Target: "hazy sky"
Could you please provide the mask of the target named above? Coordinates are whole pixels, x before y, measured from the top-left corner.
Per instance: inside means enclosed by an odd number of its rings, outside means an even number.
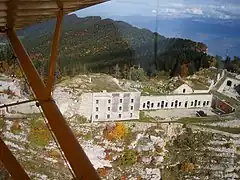
[[[136,16],[134,15],[141,16],[155,16],[157,12],[160,18],[178,18],[191,17],[204,18],[229,19],[240,19],[240,0],[114,0],[98,5],[82,10],[75,12],[80,16],[87,16],[96,15],[105,17],[118,16]]]

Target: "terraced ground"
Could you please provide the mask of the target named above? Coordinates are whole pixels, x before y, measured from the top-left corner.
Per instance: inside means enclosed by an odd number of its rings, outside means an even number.
[[[27,119],[5,119],[1,129],[2,133],[1,135],[3,139],[19,162],[20,162],[32,179],[68,179],[72,176],[67,169],[58,150],[56,146],[53,142],[53,140],[43,121],[36,121],[35,117]]]
[[[129,179],[144,179],[159,180],[161,175],[162,180],[201,179],[199,180],[211,179],[215,180],[240,179],[240,121],[232,118],[238,118],[232,115],[231,117],[217,120],[213,118],[186,118],[171,122],[150,122],[146,120],[141,122],[125,122],[124,124],[128,129],[128,134],[124,139],[111,142],[104,138],[103,130],[110,123],[90,124],[86,124],[78,120],[71,120],[70,124],[80,143],[88,142],[90,147],[97,146],[109,151],[109,156],[98,157],[99,162],[107,160],[111,163],[112,167],[102,168],[98,168],[101,178],[110,180],[122,178]],[[30,118],[21,120],[13,119],[6,119],[0,124],[2,131],[2,135],[4,140],[27,171],[32,179],[70,179],[71,175],[59,152],[42,120],[37,115]],[[1,171],[2,176],[7,174]]]
[[[235,132],[231,133],[200,127],[196,125],[187,125],[187,131],[183,134],[179,136],[174,140],[172,144],[170,144],[165,148],[169,151],[165,159],[165,167],[162,171],[162,175],[163,179],[177,180],[186,179],[202,179],[200,180],[209,179],[213,180],[226,179],[240,179],[240,139],[239,141],[240,134]]]

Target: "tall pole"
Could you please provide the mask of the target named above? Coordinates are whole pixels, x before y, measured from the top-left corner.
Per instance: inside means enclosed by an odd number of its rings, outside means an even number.
[[[154,60],[155,68],[157,68],[157,58],[158,44],[158,16],[159,4],[159,0],[157,0],[157,7],[156,16],[155,29],[154,44]]]

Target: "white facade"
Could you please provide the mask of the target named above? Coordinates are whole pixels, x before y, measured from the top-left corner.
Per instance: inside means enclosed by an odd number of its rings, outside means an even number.
[[[211,107],[212,101],[212,94],[178,94],[180,95],[174,94],[170,95],[152,96],[141,96],[140,110],[151,110],[164,109],[183,108],[194,108],[207,107]]]
[[[173,91],[173,94],[189,94],[193,93],[193,89],[188,85],[186,84],[182,84],[182,85],[178,87],[178,88]]]
[[[218,90],[218,92],[222,93],[223,91],[227,91],[233,89],[237,86],[240,85],[240,80],[238,79],[227,77],[221,85]]]
[[[182,85],[178,87],[178,88],[174,90],[172,94],[193,94],[191,93],[198,94],[209,93],[210,88],[205,90],[198,90],[194,89],[187,84],[182,84]],[[212,84],[211,85],[212,87]]]
[[[163,95],[155,96],[141,96],[141,92],[108,92],[90,93],[86,93],[82,94],[79,103],[79,108],[80,114],[86,117],[92,122],[106,121],[123,120],[139,119],[139,111],[142,110],[172,109],[175,108],[192,108],[211,107],[212,101],[212,94],[208,93],[196,93],[188,84],[183,84],[173,92],[174,94]]]
[[[86,93],[91,95],[92,96],[85,100],[87,102],[91,101],[92,102],[88,103],[85,104],[89,104],[85,116],[93,122],[96,121],[103,121],[122,120],[139,119],[140,96],[140,92],[113,92],[111,93],[105,92],[101,93]],[[86,97],[89,95],[85,95]],[[82,106],[84,106],[83,103]]]

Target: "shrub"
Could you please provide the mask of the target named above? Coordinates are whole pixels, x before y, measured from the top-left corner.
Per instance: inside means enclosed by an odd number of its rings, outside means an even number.
[[[87,123],[88,121],[88,119],[86,117],[79,115],[77,116],[76,117],[77,121],[80,123]]]
[[[155,148],[156,152],[161,153],[163,152],[163,148],[156,145]]]
[[[150,121],[154,121],[154,118],[150,117],[151,116],[145,115],[146,114],[142,111],[140,111],[139,117],[139,121],[145,121],[143,122]]]
[[[47,146],[49,142],[51,139],[51,135],[49,131],[46,127],[43,121],[37,120],[35,120],[35,119],[31,121],[30,128],[30,132],[28,136],[28,139],[30,143],[30,145],[37,147],[43,147]]]
[[[10,129],[12,130],[10,131],[14,134],[16,134],[20,133],[21,129],[20,120],[18,119],[14,121]]]
[[[5,127],[5,123],[3,119],[0,119],[0,129],[3,129]]]
[[[238,147],[236,148],[237,152],[239,152],[240,154],[240,147]]]
[[[87,140],[91,140],[92,138],[92,133],[90,131],[88,132],[84,135],[84,139]]]
[[[127,149],[122,156],[121,158],[120,156],[119,163],[121,166],[129,166],[134,165],[137,161],[137,152],[135,150]]]
[[[59,151],[57,150],[51,150],[53,151],[49,152],[49,155],[58,159],[61,159],[62,157]]]
[[[190,172],[194,170],[194,166],[193,163],[183,163],[182,165],[182,169],[186,172]]]

